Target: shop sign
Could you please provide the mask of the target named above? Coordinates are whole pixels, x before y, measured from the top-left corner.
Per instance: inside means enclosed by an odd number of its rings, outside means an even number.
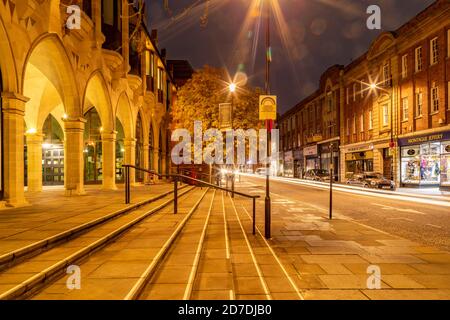
[[[416,144],[420,144],[430,142],[443,140],[450,139],[450,131],[446,132],[438,133],[436,133],[414,137],[405,138],[399,139],[399,145],[402,146],[412,145]]]
[[[284,153],[284,161],[287,162],[293,162],[293,151],[288,151]]]
[[[318,149],[317,145],[313,145],[315,146],[305,147],[303,150],[304,156],[313,156],[317,155],[318,151]]]
[[[348,148],[347,151],[351,153],[356,152],[361,152],[366,151],[373,150],[373,144],[369,144],[367,145],[363,145],[361,146]]]
[[[295,150],[294,153],[294,159],[297,160],[303,160],[303,150]]]

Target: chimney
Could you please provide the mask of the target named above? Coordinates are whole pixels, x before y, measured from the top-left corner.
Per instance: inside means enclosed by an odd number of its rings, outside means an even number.
[[[158,39],[158,33],[157,29],[152,29],[151,32],[151,36],[150,34],[151,39],[155,44],[156,45],[157,45]]]
[[[166,55],[167,51],[166,53],[166,48],[162,48],[164,49],[161,49],[161,57],[164,62],[166,61]]]

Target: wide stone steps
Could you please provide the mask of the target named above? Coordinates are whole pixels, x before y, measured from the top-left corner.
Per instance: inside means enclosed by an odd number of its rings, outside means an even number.
[[[0,274],[0,299],[11,299],[24,298],[29,296],[46,284],[59,277],[66,272],[68,266],[76,263],[110,242],[115,238],[141,221],[163,209],[173,203],[173,197],[169,191],[149,200],[139,203],[89,222],[70,230],[65,231],[61,241],[56,241],[54,246],[44,246],[45,241],[41,241],[42,247],[36,246],[36,253],[27,255],[22,259],[16,260],[14,264],[6,266]],[[181,195],[192,191],[192,186],[180,192]],[[27,246],[24,250],[28,250]]]
[[[174,215],[172,203],[159,210],[131,228],[105,246],[90,255],[78,265],[81,274],[80,281],[80,289],[68,289],[67,282],[70,275],[57,279],[34,296],[33,299],[80,299],[86,300],[103,299],[125,299],[134,298],[146,276],[146,272],[153,262],[159,261],[176,237],[176,233],[182,226],[199,204],[208,190],[195,188],[189,194],[180,198],[178,205],[178,213]]]

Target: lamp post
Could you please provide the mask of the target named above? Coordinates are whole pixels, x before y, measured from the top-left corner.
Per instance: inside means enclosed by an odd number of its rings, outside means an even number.
[[[271,58],[270,35],[270,14],[269,1],[271,0],[266,0],[266,53],[266,60],[265,89],[266,95],[270,95],[270,68]],[[266,168],[266,185],[265,208],[265,237],[269,240],[271,237],[271,210],[270,187],[270,182],[269,178],[270,170],[270,163],[271,162],[267,161]],[[267,149],[267,159],[269,159],[270,154],[269,145],[271,148],[270,124],[270,120],[266,120],[267,138],[268,138]]]
[[[233,117],[234,103],[234,94],[237,88],[237,86],[234,82],[229,85],[229,89],[231,94],[231,129],[233,130],[233,123],[234,115]],[[234,169],[234,165],[232,165],[231,181],[232,197],[233,199],[234,197],[235,177]],[[228,177],[229,173],[227,173],[227,175]]]

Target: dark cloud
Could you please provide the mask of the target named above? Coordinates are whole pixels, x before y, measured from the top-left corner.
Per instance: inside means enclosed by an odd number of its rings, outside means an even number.
[[[273,44],[272,93],[279,95],[280,108],[283,113],[316,88],[321,74],[332,64],[347,64],[367,50],[371,42],[379,35],[380,31],[374,31],[366,29],[367,7],[374,4],[379,5],[382,11],[382,30],[394,30],[431,4],[434,0],[279,0],[289,31],[284,36],[289,35],[291,40],[287,44],[287,51],[273,21],[272,28]],[[264,80],[264,39],[263,28],[260,33],[255,60],[252,59],[252,52],[253,41],[256,36],[254,29],[242,30],[249,5],[251,0],[211,0],[206,28],[201,26],[201,17],[205,12],[204,4],[186,11],[194,2],[205,3],[207,1],[181,0],[169,0],[172,17],[165,10],[162,1],[148,1],[150,25],[159,29],[159,46],[167,48],[170,59],[188,59],[196,69],[206,64],[216,66],[224,66],[233,74],[238,68],[238,64],[248,73],[251,84],[263,87]],[[173,21],[181,12],[186,12],[177,20]],[[239,39],[241,33],[246,36]]]

